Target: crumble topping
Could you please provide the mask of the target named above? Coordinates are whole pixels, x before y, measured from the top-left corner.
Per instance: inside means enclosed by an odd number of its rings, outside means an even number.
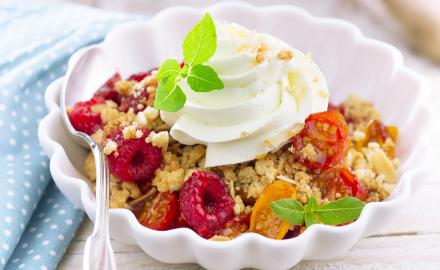
[[[204,145],[188,146],[181,147],[177,142],[173,141],[169,146],[167,151],[164,155],[163,166],[156,170],[156,173],[152,181],[153,185],[161,192],[176,191],[180,190],[183,184],[193,171],[197,169],[204,169],[204,159],[206,148]]]

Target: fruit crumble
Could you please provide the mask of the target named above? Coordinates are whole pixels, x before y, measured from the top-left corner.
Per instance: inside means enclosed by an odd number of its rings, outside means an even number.
[[[234,237],[249,230],[250,217],[256,202],[264,192],[265,187],[274,188],[274,185],[285,185],[295,190],[297,200],[305,204],[312,195],[317,199],[320,204],[350,195],[368,202],[384,200],[394,188],[397,178],[396,170],[399,163],[393,154],[398,132],[395,127],[384,125],[380,120],[380,115],[371,104],[357,97],[352,97],[338,106],[329,105],[329,111],[321,114],[343,116],[345,120],[339,119],[348,133],[347,151],[337,164],[323,173],[312,165],[318,155],[313,143],[300,143],[304,129],[287,144],[277,151],[262,156],[252,161],[209,168],[204,168],[205,145],[182,145],[169,136],[169,127],[161,119],[158,111],[152,107],[157,86],[155,75],[157,71],[153,70],[140,80],[141,75],[136,75],[137,81],[132,78],[115,82],[109,80],[90,101],[77,103],[71,110],[69,114],[75,128],[90,134],[102,147],[109,160],[111,175],[110,208],[128,208],[135,213],[142,224],[148,224],[145,215],[152,211],[164,211],[168,209],[152,208],[154,200],[164,197],[163,202],[170,204],[161,207],[172,208],[170,218],[163,221],[163,227],[152,226],[162,230],[176,228],[176,223],[183,223],[184,218],[179,214],[180,210],[191,212],[197,205],[190,205],[192,187],[203,196],[212,196],[213,202],[208,202],[204,207],[219,209],[229,222],[241,227],[236,230],[224,222],[208,233],[206,228],[194,228],[187,224],[183,225],[194,229],[203,236],[209,237],[216,236]],[[84,172],[91,181],[96,181],[94,158],[90,152],[84,164]],[[147,93],[143,109],[139,111],[135,91]],[[194,217],[196,226],[204,226],[202,221]],[[208,179],[206,183],[198,183],[199,179]],[[180,209],[176,202],[181,198]],[[215,200],[219,196],[219,206]],[[125,89],[130,84],[130,90]]]
[[[130,209],[143,226],[157,230],[188,228],[205,238],[219,241],[232,239],[244,233],[254,232],[276,240],[296,237],[311,224],[320,223],[334,225],[347,224],[358,217],[364,203],[386,200],[395,187],[399,162],[394,152],[398,132],[396,127],[385,125],[372,104],[358,97],[352,96],[339,105],[328,103],[328,91],[321,73],[310,57],[292,49],[269,35],[260,35],[233,24],[218,24],[217,29],[219,55],[198,61],[197,55],[181,64],[176,60],[167,60],[160,68],[138,73],[124,80],[117,73],[105,83],[90,100],[78,103],[68,109],[70,120],[75,129],[89,134],[101,147],[108,159],[111,174],[110,185],[110,207]],[[228,76],[242,73],[241,68],[224,64],[226,55],[238,53],[248,57],[252,66],[279,70],[274,81],[273,85],[266,86],[255,77],[246,83],[239,83],[239,90]],[[333,210],[338,202],[354,205],[358,212],[346,212],[346,220],[320,214],[319,209]],[[95,163],[91,152],[84,163],[84,172],[93,185],[96,180]],[[259,99],[259,94],[263,96],[262,115],[252,115],[252,106],[241,109],[241,105]],[[240,39],[235,49],[226,48],[221,36]],[[206,16],[188,35],[202,27],[211,29],[213,24]],[[200,78],[209,73],[211,85],[194,82],[197,73]],[[235,111],[223,113],[223,107],[231,105]],[[300,216],[292,217],[294,210],[302,212]],[[297,70],[292,62],[298,61],[301,68]],[[232,91],[249,91],[250,96]],[[226,100],[223,95],[232,95],[233,100]],[[213,97],[219,106],[211,107]],[[188,53],[184,42],[184,56]]]

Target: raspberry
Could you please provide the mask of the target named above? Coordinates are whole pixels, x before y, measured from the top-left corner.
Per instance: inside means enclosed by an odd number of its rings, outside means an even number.
[[[149,94],[144,90],[142,90],[137,96],[135,92],[135,94],[130,96],[122,96],[119,108],[120,111],[127,112],[131,107],[134,111],[134,113],[136,113],[140,111],[142,111],[147,107]]]
[[[116,90],[115,87],[115,83],[121,80],[121,77],[119,73],[115,73],[110,79],[95,92],[94,96],[97,97],[101,97],[105,99],[106,100],[112,100],[117,103],[119,104],[120,100],[120,98],[119,94]]]
[[[292,230],[289,230],[286,234],[283,239],[289,239],[297,237],[299,234],[300,236],[301,230],[301,225],[295,225]]]
[[[184,218],[193,229],[201,236],[205,238],[210,238],[220,229],[224,227],[228,221],[232,219],[234,215],[233,209],[234,201],[229,192],[222,178],[213,172],[204,172],[198,171],[193,173],[190,177],[184,184],[180,192],[180,209]]]
[[[130,76],[127,80],[133,80],[139,82],[143,80],[148,74],[149,76],[151,72],[149,71],[143,71],[138,73],[137,73]]]
[[[79,102],[74,105],[72,109],[68,114],[71,123],[76,130],[83,132],[90,135],[94,133],[97,130],[102,127],[102,122],[101,117],[99,112],[93,112],[91,108],[93,105],[105,103],[105,100],[101,97],[95,97],[88,101]]]
[[[110,138],[118,144],[117,150],[108,156],[110,172],[121,180],[124,181],[149,181],[154,175],[155,170],[159,167],[162,161],[162,152],[160,148],[154,146],[150,143],[146,143],[145,139],[149,134],[149,129],[141,129],[144,135],[140,138],[126,139],[123,138],[122,130],[120,129]]]

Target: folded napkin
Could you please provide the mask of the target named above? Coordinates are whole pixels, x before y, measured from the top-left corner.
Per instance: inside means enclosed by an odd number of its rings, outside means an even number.
[[[49,170],[49,162],[39,145],[37,134],[38,123],[46,113],[43,97],[47,85],[56,78],[64,74],[69,56],[78,49],[84,46],[101,41],[107,31],[117,23],[141,18],[126,15],[116,14],[64,3],[50,2],[3,0],[0,3],[0,177],[1,188],[0,194],[0,269],[55,269],[83,218],[83,213],[66,200],[53,183]]]

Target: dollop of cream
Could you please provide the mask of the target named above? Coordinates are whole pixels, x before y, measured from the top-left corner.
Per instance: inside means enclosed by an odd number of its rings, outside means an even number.
[[[202,93],[193,92],[184,80],[180,85],[188,98],[184,107],[176,113],[161,112],[162,119],[172,127],[170,133],[173,138],[185,145],[202,144],[207,146],[205,166],[208,167],[239,163],[255,159],[264,154],[278,149],[300,130],[306,117],[313,113],[327,110],[329,92],[325,80],[320,70],[310,57],[291,47],[282,41],[270,35],[249,30],[237,24],[221,23],[217,22],[217,51],[207,64],[215,69],[224,83],[225,89]]]

